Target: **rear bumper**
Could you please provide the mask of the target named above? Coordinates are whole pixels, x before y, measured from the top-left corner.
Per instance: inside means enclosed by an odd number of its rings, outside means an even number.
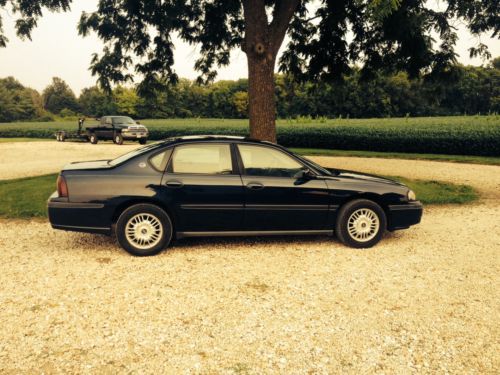
[[[55,192],[48,200],[48,214],[51,225],[54,229],[92,233],[107,234],[111,234],[111,226],[106,219],[109,215],[104,205],[99,203],[80,203],[68,202],[66,198],[59,198]]]
[[[397,205],[389,205],[388,210],[388,227],[387,229],[391,231],[401,229],[405,229],[413,225],[420,223],[422,217],[423,211],[423,207],[422,202],[416,201],[405,204]]]

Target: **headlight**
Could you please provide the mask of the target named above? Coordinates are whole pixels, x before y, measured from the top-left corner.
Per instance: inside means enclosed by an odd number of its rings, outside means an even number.
[[[411,201],[416,201],[416,194],[411,190],[409,190],[407,194],[408,200]]]

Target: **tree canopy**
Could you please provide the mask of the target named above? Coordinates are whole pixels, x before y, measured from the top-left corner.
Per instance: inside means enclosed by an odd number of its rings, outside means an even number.
[[[498,38],[500,25],[500,6],[498,0],[443,0],[439,8],[429,0],[324,0],[320,1],[280,0],[194,0],[190,1],[178,0],[146,1],[132,0],[100,0],[96,12],[82,14],[79,24],[79,33],[84,36],[94,31],[105,43],[104,51],[92,57],[91,68],[102,88],[109,89],[113,83],[123,83],[133,79],[134,74],[140,77],[140,91],[151,91],[163,85],[178,82],[178,77],[173,69],[174,57],[174,36],[199,47],[200,57],[193,65],[200,73],[199,82],[208,82],[216,77],[218,68],[229,64],[231,51],[239,47],[247,54],[249,73],[248,97],[251,135],[262,139],[275,140],[274,71],[279,50],[287,34],[288,41],[279,63],[280,69],[299,80],[339,80],[359,63],[362,67],[361,73],[364,78],[370,78],[379,71],[407,71],[412,77],[431,69],[439,73],[446,71],[456,58],[457,30],[452,24],[459,19],[475,37],[485,33]],[[0,8],[9,4],[17,15],[16,28],[20,37],[29,37],[44,7],[52,11],[67,11],[72,0],[0,0]],[[477,43],[470,48],[470,55],[490,56],[485,44]],[[7,41],[0,29],[0,45],[5,45]]]

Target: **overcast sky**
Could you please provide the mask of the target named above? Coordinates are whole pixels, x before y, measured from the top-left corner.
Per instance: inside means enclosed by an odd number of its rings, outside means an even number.
[[[23,84],[41,90],[50,83],[52,77],[57,76],[65,80],[78,95],[82,88],[94,85],[96,80],[88,70],[90,63],[91,55],[96,52],[100,53],[102,49],[102,44],[94,34],[82,39],[75,29],[82,11],[90,12],[95,10],[98,0],[74,0],[71,12],[58,14],[46,13],[32,34],[32,41],[22,41],[15,35],[14,26],[15,16],[0,9],[3,20],[5,33],[10,40],[6,48],[0,48],[0,77],[13,76]],[[193,69],[194,61],[197,55],[196,47],[180,42],[176,42],[175,61],[175,69],[179,76],[192,79],[198,74]],[[218,79],[237,79],[247,76],[246,56],[242,51],[235,49],[232,53],[231,64],[227,67],[219,70]],[[469,59],[468,48],[474,44],[475,40],[463,27],[459,27],[459,41],[456,49],[460,56],[459,61],[464,64],[482,65],[482,59]],[[500,56],[500,41],[483,36],[482,42],[488,45],[493,56]]]

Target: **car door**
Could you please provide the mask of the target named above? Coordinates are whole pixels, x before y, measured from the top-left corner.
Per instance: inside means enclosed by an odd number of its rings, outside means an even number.
[[[232,156],[231,143],[198,142],[189,144],[183,144],[175,147],[162,181],[168,206],[173,208],[178,232],[200,232],[241,230],[243,215],[243,188],[241,179]]]
[[[327,230],[327,223],[329,204],[329,192],[325,181],[319,178],[300,178],[294,177],[300,172],[308,168],[294,157],[275,147],[265,145],[245,144],[237,144],[240,166],[245,194],[245,203],[244,226],[246,230],[278,231],[295,230]]]

